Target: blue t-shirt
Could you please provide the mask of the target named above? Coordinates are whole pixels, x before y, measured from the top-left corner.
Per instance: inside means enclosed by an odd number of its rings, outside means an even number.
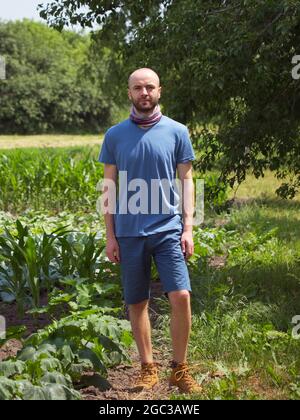
[[[194,160],[195,156],[186,126],[163,115],[161,119],[157,124],[146,130],[141,128],[129,119],[122,122],[112,127],[106,132],[99,158],[99,162],[116,165],[119,173],[119,187],[116,211],[114,218],[116,237],[141,236],[146,236],[164,231],[182,228],[182,216],[178,204],[178,190],[175,184],[177,164]]]

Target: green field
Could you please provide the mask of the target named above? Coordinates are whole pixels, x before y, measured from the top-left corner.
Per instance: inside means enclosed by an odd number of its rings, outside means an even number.
[[[134,351],[127,321],[120,319],[124,317],[118,269],[107,261],[104,254],[105,239],[103,219],[96,213],[96,184],[103,175],[102,167],[96,162],[99,149],[98,145],[60,148],[31,148],[0,151],[0,264],[0,288],[19,311],[21,324],[25,311],[31,310],[33,315],[49,313],[53,322],[25,341],[21,334],[11,329],[9,339],[19,334],[25,349],[15,357],[0,363],[0,398],[38,396],[42,399],[63,394],[66,399],[79,398],[78,385],[83,369],[91,369],[102,376],[126,359],[128,363]],[[292,333],[292,318],[300,313],[300,197],[287,201],[277,198],[274,192],[279,184],[269,171],[263,179],[257,180],[250,174],[236,192],[228,191],[216,207],[207,201],[204,225],[194,227],[195,253],[188,264],[192,283],[193,326],[190,344],[190,358],[194,373],[203,386],[203,394],[189,397],[171,393],[166,397],[172,399],[300,399],[300,342]],[[170,359],[169,316],[168,304],[162,296],[155,299],[158,312],[153,331],[154,343],[161,359]],[[55,384],[60,386],[42,391],[45,382],[45,358]],[[47,144],[56,145],[57,138],[48,137]],[[55,310],[63,306],[65,313],[57,315]],[[1,315],[8,305],[0,302]],[[13,144],[14,138],[6,137],[6,144]],[[39,298],[47,293],[47,305]],[[25,140],[32,147],[34,138]],[[167,378],[163,371],[161,379]]]

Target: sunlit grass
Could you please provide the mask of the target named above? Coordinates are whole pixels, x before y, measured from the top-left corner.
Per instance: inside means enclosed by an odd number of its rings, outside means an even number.
[[[100,145],[103,139],[103,133],[97,135],[27,135],[29,136],[21,135],[0,135],[0,149],[30,148],[38,148],[61,147],[83,146],[88,145]]]
[[[238,199],[277,199],[284,203],[283,207],[291,201],[296,201],[300,203],[300,193],[292,200],[280,200],[275,193],[276,189],[280,186],[282,182],[275,177],[274,173],[270,171],[266,171],[263,178],[257,178],[252,174],[248,174],[245,181],[235,190],[230,193],[230,198],[236,197]]]

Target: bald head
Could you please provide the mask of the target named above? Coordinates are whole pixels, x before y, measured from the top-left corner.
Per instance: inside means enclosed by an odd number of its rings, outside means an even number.
[[[156,85],[156,87],[160,87],[160,81],[159,77],[156,72],[149,68],[140,68],[135,71],[129,76],[128,83],[128,87],[131,88],[134,84],[139,82],[140,80],[144,80],[146,79],[150,81]]]
[[[150,115],[158,104],[160,99],[161,93],[160,81],[158,76],[152,69],[146,68],[142,68],[133,72],[130,76],[128,82],[128,96],[133,105],[135,106],[136,110],[146,115]]]

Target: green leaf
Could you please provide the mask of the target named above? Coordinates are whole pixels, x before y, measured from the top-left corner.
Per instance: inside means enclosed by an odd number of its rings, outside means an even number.
[[[14,376],[15,374],[19,374],[23,373],[26,368],[26,367],[25,363],[20,360],[12,361],[14,360],[7,360],[9,361],[4,361],[0,362],[0,375],[8,377]]]
[[[47,384],[44,389],[45,396],[47,400],[77,400],[81,399],[80,393],[63,385],[57,384]]]
[[[18,359],[22,361],[33,360],[35,356],[36,352],[36,351],[35,347],[31,346],[30,346],[23,348],[19,354],[18,352]]]
[[[16,382],[12,380],[5,377],[0,377],[0,400],[8,400],[13,399],[18,390],[18,388]]]
[[[46,374],[41,377],[40,382],[43,383],[52,383],[64,385],[70,387],[68,386],[72,386],[72,382],[71,382],[70,378],[63,374],[58,372],[47,372]]]
[[[40,366],[43,372],[62,371],[62,366],[61,362],[57,358],[51,357],[49,358],[42,358],[40,361]]]
[[[34,385],[28,381],[16,381],[16,385],[17,384],[19,389],[22,393],[22,399],[27,400],[45,400],[47,399],[43,388],[39,386]]]
[[[94,370],[99,372],[106,373],[106,367],[92,349],[85,348],[85,349],[79,351],[78,354],[78,358],[79,362],[84,362],[85,360],[90,361],[93,365]]]
[[[122,351],[120,347],[111,339],[108,337],[102,335],[98,337],[98,340],[104,348],[110,351],[115,351],[121,353]]]

